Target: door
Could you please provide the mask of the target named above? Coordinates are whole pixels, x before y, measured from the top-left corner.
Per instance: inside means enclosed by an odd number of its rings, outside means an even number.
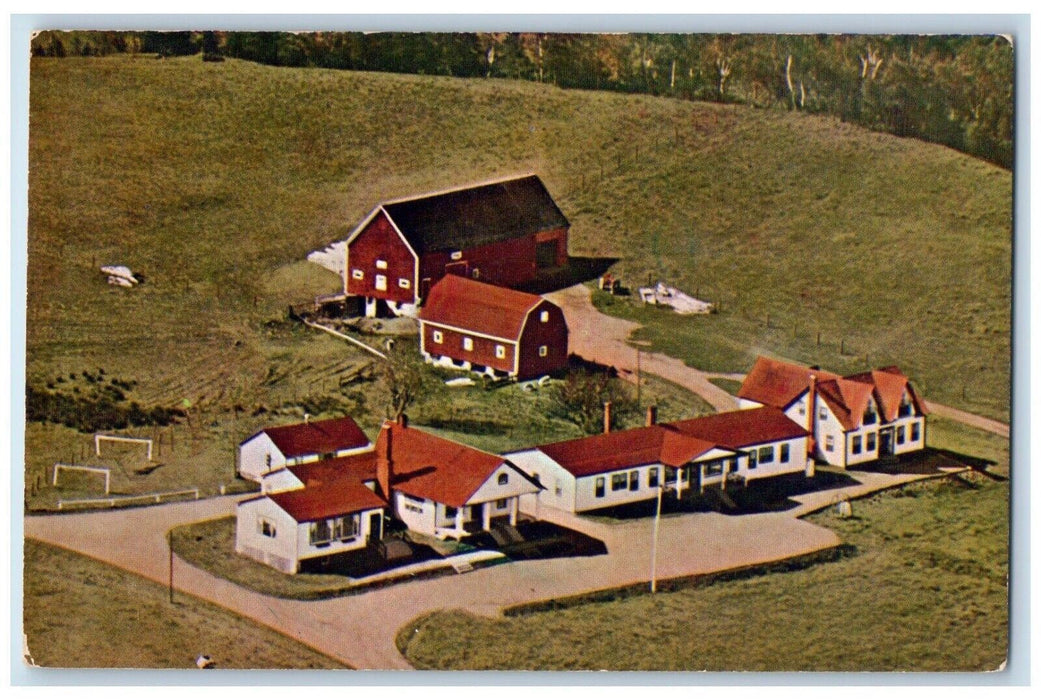
[[[376,290],[381,291],[387,291],[387,279],[386,275],[378,274],[375,277],[375,286]]]
[[[382,514],[378,512],[370,514],[369,519],[369,523],[368,538],[370,542],[379,542],[382,538]]]
[[[753,449],[748,453],[748,468],[753,469],[757,468],[758,460],[758,454],[757,450]]]
[[[878,451],[879,457],[891,456],[894,454],[893,447],[893,440],[894,432],[892,427],[890,427],[879,431],[879,442]]]
[[[465,277],[469,277],[469,267],[467,261],[461,261],[457,262],[453,262],[446,264],[445,269],[446,274],[452,274]]]

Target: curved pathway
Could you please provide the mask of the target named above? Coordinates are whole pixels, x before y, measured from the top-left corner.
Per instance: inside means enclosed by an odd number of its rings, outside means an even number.
[[[576,285],[545,296],[562,308],[569,327],[571,351],[587,359],[616,368],[630,374],[635,373],[637,350],[626,342],[640,324],[604,314],[596,309],[591,300],[592,291],[584,285]],[[640,368],[684,387],[708,401],[718,412],[737,409],[736,399],[721,388],[711,383],[710,379],[719,378],[743,381],[744,373],[725,373],[705,372],[689,367],[679,360],[659,353],[640,352]],[[933,414],[1009,438],[1010,433],[1009,425],[998,421],[930,401],[927,405]]]

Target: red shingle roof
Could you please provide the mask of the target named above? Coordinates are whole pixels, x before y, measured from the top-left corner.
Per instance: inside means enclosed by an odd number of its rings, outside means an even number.
[[[740,448],[753,445],[807,436],[807,430],[790,419],[778,408],[765,406],[759,408],[734,411],[705,416],[667,424],[683,433],[730,448]]]
[[[307,486],[327,483],[343,478],[348,478],[359,482],[375,480],[375,455],[374,451],[370,450],[358,454],[285,467]]]
[[[308,455],[334,452],[340,450],[362,448],[369,444],[368,438],[351,417],[342,417],[318,421],[312,421],[291,425],[265,428],[247,439],[244,443],[264,432],[287,459]]]
[[[678,432],[665,426],[656,425],[647,427],[618,431],[544,445],[537,448],[574,476],[580,477],[643,465],[656,463],[679,467],[717,447],[715,443]]]
[[[386,424],[376,439],[376,455],[381,454],[385,447],[388,432],[391,432],[392,490],[455,507],[462,507],[499,467],[509,463],[501,457],[410,427],[404,427],[398,424]],[[532,493],[537,490],[533,483]]]
[[[452,326],[508,340],[519,340],[527,314],[544,299],[538,296],[503,287],[483,283],[455,275],[446,275],[433,286],[419,314],[420,320],[432,323]]]
[[[838,375],[760,356],[746,377],[736,396],[758,402],[765,405],[786,408],[804,392],[808,389],[810,376],[815,375],[819,381],[838,379]]]
[[[269,498],[299,523],[334,517],[387,506],[386,501],[355,478],[339,478],[328,482],[311,484],[302,489],[269,494]]]
[[[845,430],[852,430],[859,426],[872,395],[873,385],[851,378],[834,379],[818,383],[818,392]]]

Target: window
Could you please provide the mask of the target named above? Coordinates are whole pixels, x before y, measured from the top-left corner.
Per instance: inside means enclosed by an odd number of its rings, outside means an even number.
[[[790,445],[786,443],[780,446],[780,455],[779,460],[781,463],[785,463],[789,462],[790,458]]]
[[[659,484],[659,469],[655,467],[648,470],[648,487],[653,488],[657,487]]]
[[[358,533],[358,520],[356,516],[343,516],[332,521],[332,525],[333,537],[342,541],[353,539]]]
[[[458,511],[456,507],[446,505],[444,508],[444,514],[446,519],[455,519]]]
[[[604,497],[605,493],[605,489],[606,481],[604,477],[597,477],[595,481],[595,485],[594,490],[595,497],[600,498]]]
[[[266,456],[266,466],[271,468],[272,464],[272,457],[270,453],[269,452]]]
[[[376,268],[382,270],[386,270],[388,266],[387,262],[384,260],[376,260]]]
[[[759,448],[758,455],[758,464],[766,464],[774,462],[774,450],[773,446]]]
[[[629,473],[629,490],[634,491],[638,490],[639,486],[639,471],[634,470]]]
[[[409,289],[411,285],[410,279],[406,278],[399,278],[398,282],[398,286],[403,289]]]
[[[876,424],[878,419],[876,410],[873,402],[869,402],[864,414],[863,423],[866,425],[871,425]]]
[[[443,335],[442,331],[435,330],[432,334],[432,339],[434,343],[439,344],[443,343]]]
[[[826,420],[828,417],[828,412],[826,406],[820,406],[818,413],[819,420]]]
[[[476,280],[480,278],[480,272],[479,268],[474,267],[472,271],[472,278]]]
[[[834,436],[828,434],[825,438],[825,447],[826,451],[834,451]]]
[[[911,425],[910,438],[910,442],[916,442],[920,440],[920,422],[916,422]]]
[[[544,345],[543,346],[539,346],[538,351],[539,358],[540,357],[546,357],[548,353],[548,347]]]
[[[716,476],[724,474],[724,462],[721,460],[713,460],[705,464],[705,476]]]
[[[500,473],[497,480],[498,485],[506,485],[509,480],[509,475],[506,473]]]
[[[852,447],[851,449],[853,454],[860,454],[862,451],[862,436],[854,436],[852,439]]]
[[[381,291],[387,291],[387,276],[378,274],[375,277],[375,289]]]
[[[329,526],[329,521],[325,520],[321,520],[310,524],[309,533],[309,541],[311,545],[325,545],[332,541],[332,537],[331,529]]]
[[[752,449],[748,454],[748,469],[756,469],[758,465],[757,458],[758,460],[758,454],[757,450]]]
[[[554,491],[556,496],[558,497],[562,496],[563,490],[562,485],[562,481],[559,479],[555,479],[555,486]],[[599,480],[602,481],[602,479]]]
[[[355,268],[356,269],[352,269],[351,275],[354,280],[360,280],[364,279],[364,274],[363,270]]]
[[[508,499],[498,499],[495,503],[496,509],[501,510],[508,508]]]
[[[905,392],[901,400],[898,410],[898,417],[909,417],[912,413],[912,406],[908,394]]]
[[[473,339],[465,336],[462,340],[462,346],[463,350],[468,351],[473,351]]]
[[[545,310],[540,312],[540,322],[544,323],[548,322],[549,318],[549,312]]]
[[[627,475],[624,473],[617,473],[612,475],[612,491],[624,490],[627,486]]]
[[[877,433],[871,432],[866,435],[866,449],[868,452],[872,452],[876,450]]]
[[[462,257],[462,252],[460,251],[456,251],[451,253],[451,260],[456,261],[460,260]]]
[[[504,359],[506,355],[506,351],[504,345],[495,345],[495,354],[496,358],[500,359]]]
[[[262,517],[258,519],[258,532],[264,536],[272,538],[277,536],[276,524]]]
[[[805,402],[801,401],[797,405],[798,411],[799,416],[806,416],[806,406]]]
[[[905,440],[905,426],[899,426],[896,430],[896,444],[904,444]]]

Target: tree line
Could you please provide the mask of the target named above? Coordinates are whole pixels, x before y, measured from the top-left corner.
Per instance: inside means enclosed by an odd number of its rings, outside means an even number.
[[[272,65],[525,80],[547,83],[563,88],[607,90],[722,102],[829,115],[878,131],[939,143],[1006,167],[1013,163],[1013,48],[1006,37],[982,35],[930,35],[611,34],[473,33],[245,32],[42,32],[33,39],[32,50],[35,56],[96,56],[119,53],[202,56],[214,61],[226,56]]]

